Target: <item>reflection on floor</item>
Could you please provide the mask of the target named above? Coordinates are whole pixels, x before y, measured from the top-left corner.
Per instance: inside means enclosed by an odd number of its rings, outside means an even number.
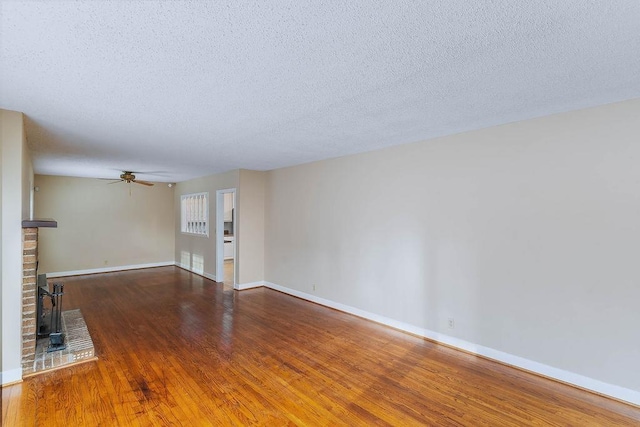
[[[230,287],[228,288],[233,288],[234,274],[234,261],[235,260],[231,259],[229,260],[225,260],[224,263],[224,273],[223,280],[225,288]]]

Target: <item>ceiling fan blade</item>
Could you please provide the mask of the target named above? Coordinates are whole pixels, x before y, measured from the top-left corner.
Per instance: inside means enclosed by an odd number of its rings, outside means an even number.
[[[129,172],[133,174],[137,174],[144,175],[142,174],[150,175],[161,174],[165,174],[169,172],[167,171],[159,171],[161,170],[155,171],[147,171],[131,170],[126,171]],[[123,169],[111,168],[109,170],[118,171],[122,173],[125,171]]]
[[[131,173],[135,174],[144,175],[152,175],[163,176],[168,173],[166,172],[168,171],[132,171]]]
[[[118,180],[107,183],[107,185],[113,184],[125,181],[121,179],[122,180]]]
[[[154,183],[148,182],[149,181],[136,180],[131,181],[138,184],[140,184],[148,186],[154,186]]]

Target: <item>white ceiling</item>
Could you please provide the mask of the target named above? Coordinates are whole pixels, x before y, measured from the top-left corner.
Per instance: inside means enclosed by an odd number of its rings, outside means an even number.
[[[265,170],[390,146],[560,112],[640,97],[640,2],[608,0],[472,1],[468,0],[316,1],[11,1],[1,1],[0,107],[24,112],[36,173],[94,177],[116,177],[122,169],[146,172],[137,178],[169,182],[240,168]]]

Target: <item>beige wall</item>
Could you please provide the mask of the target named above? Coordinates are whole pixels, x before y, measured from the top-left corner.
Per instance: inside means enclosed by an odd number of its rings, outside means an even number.
[[[31,219],[32,215],[34,190],[34,175],[33,166],[31,160],[30,153],[26,138],[26,131],[23,131],[22,158],[22,177],[21,181],[22,185],[22,219]]]
[[[640,351],[637,327],[640,323],[640,270],[638,260],[640,249],[640,100],[636,100],[506,125],[384,150],[271,171],[267,174],[265,220],[265,277],[267,281],[413,325],[612,384],[640,391],[640,375],[636,375]],[[448,318],[455,318],[455,329],[447,328]]]
[[[152,187],[124,183],[110,184],[106,181],[97,179],[35,175],[35,185],[40,189],[35,194],[35,216],[56,219],[59,227],[39,229],[39,272],[44,273],[68,272],[145,264],[174,262],[174,190],[165,184],[159,183]]]
[[[27,145],[22,113],[0,109],[0,235],[0,286],[2,294],[1,311],[1,371],[3,384],[21,379],[21,323],[22,291],[22,219],[27,219],[30,208],[30,187],[33,180],[33,172]]]
[[[4,321],[3,312],[3,308],[5,297],[4,284],[5,282],[3,264],[4,260],[3,253],[3,249],[5,245],[5,237],[3,225],[4,214],[3,205],[3,181],[9,178],[7,176],[5,179],[3,157],[4,146],[6,145],[4,132],[5,124],[4,110],[0,110],[0,376],[4,377],[3,370],[4,372],[3,350],[4,346],[3,333],[4,325],[9,323]],[[0,386],[6,382],[0,377]]]
[[[236,237],[238,256],[238,278],[237,283],[241,285],[264,281],[264,190],[265,172],[245,170],[239,170],[239,186],[237,194],[237,210],[236,214],[238,223],[236,227]]]
[[[237,188],[239,181],[239,170],[228,172],[199,178],[179,183],[175,186],[175,197],[174,201],[175,223],[174,227],[175,237],[175,259],[177,264],[184,268],[217,280],[222,281],[222,275],[218,279],[216,269],[216,228],[215,224],[216,202],[216,190]],[[181,195],[202,192],[209,192],[209,216],[210,228],[208,237],[188,235],[181,232],[180,199]],[[236,262],[236,278],[238,273]]]

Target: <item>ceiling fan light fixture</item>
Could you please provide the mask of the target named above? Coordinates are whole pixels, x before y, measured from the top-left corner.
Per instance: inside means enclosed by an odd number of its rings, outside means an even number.
[[[120,180],[118,181],[112,182],[114,183],[121,182],[125,182],[129,184],[131,183],[135,183],[148,186],[154,186],[154,183],[146,181],[141,180],[137,180],[133,172],[129,171],[123,171],[123,172],[120,176]]]

